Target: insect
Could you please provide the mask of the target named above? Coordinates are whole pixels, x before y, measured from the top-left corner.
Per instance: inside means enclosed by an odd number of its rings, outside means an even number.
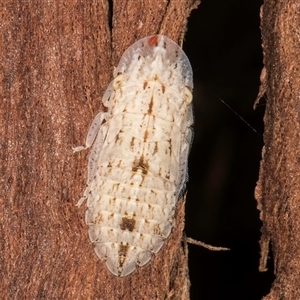
[[[99,258],[105,261],[109,270],[116,276],[125,276],[133,272],[137,266],[143,266],[151,260],[152,255],[160,250],[173,228],[176,203],[184,191],[187,178],[187,162],[192,136],[193,113],[191,104],[193,83],[191,65],[183,50],[171,39],[162,35],[153,35],[139,40],[126,50],[113,74],[114,78],[107,88],[102,100],[108,112],[100,112],[95,118],[89,130],[86,140],[86,145],[74,148],[74,151],[79,151],[92,147],[88,162],[88,173],[87,188],[78,203],[80,206],[87,198],[87,208],[84,220],[89,227],[89,237]]]

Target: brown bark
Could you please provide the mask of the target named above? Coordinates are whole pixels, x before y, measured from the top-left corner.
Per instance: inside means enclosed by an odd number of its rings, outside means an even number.
[[[269,241],[271,243],[274,259],[274,266],[276,278],[270,292],[264,299],[269,300],[273,299],[290,300],[300,299],[300,177],[300,71],[300,38],[300,17],[298,0],[283,0],[279,1],[265,0],[261,12],[261,22],[265,67],[262,86],[266,89],[266,97],[267,101],[264,120],[265,125],[263,157],[261,162],[259,178],[256,189],[256,197],[261,218],[263,222],[261,242],[262,256],[260,269],[264,271]]]
[[[177,41],[181,41],[186,28],[186,21],[192,9],[197,7],[199,0],[148,1],[114,0],[112,16],[109,12],[108,1],[20,1],[14,0],[1,3],[1,36],[0,40],[1,54],[0,114],[1,126],[1,176],[2,188],[0,193],[1,215],[0,237],[1,241],[0,264],[1,274],[0,285],[1,299],[187,299],[189,295],[189,283],[187,271],[187,254],[182,243],[182,232],[184,224],[184,201],[179,201],[175,228],[163,248],[146,267],[140,268],[133,274],[124,278],[114,277],[96,256],[87,236],[87,227],[83,221],[84,205],[79,210],[75,205],[82,194],[86,184],[87,152],[73,154],[72,147],[83,143],[90,121],[101,108],[101,96],[112,76],[112,69],[117,63],[123,51],[136,40],[150,34],[163,33]],[[113,28],[108,27],[111,15]]]

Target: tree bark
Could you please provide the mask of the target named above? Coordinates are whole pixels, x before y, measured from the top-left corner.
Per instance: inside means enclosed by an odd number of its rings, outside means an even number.
[[[139,38],[158,33],[164,34],[177,41],[182,42],[189,13],[199,4],[199,0],[142,1],[126,0],[115,0],[111,11],[108,1],[22,1],[12,0],[1,3],[1,36],[0,40],[1,54],[0,114],[1,126],[1,178],[2,188],[0,193],[1,217],[0,237],[2,242],[0,260],[1,276],[0,280],[1,298],[8,299],[189,299],[189,282],[187,270],[187,255],[182,238],[184,223],[184,200],[179,201],[175,228],[162,249],[147,266],[140,268],[132,275],[122,278],[114,277],[96,256],[87,236],[87,227],[84,222],[84,205],[79,210],[75,205],[85,189],[87,167],[86,152],[73,154],[72,147],[83,144],[90,122],[97,112],[102,109],[101,97],[112,76],[112,72],[124,50]]]
[[[266,91],[266,97],[267,101],[264,119],[265,126],[264,139],[264,146],[258,183],[256,189],[256,197],[260,211],[260,216],[263,223],[261,242],[261,261],[260,270],[265,270],[265,264],[267,259],[269,242],[271,243],[274,260],[274,266],[276,277],[270,292],[264,299],[269,300],[279,299],[284,300],[300,299],[300,176],[300,62],[299,58],[300,48],[300,17],[298,0],[265,0],[261,12],[261,23],[265,68],[262,80],[262,91]]]

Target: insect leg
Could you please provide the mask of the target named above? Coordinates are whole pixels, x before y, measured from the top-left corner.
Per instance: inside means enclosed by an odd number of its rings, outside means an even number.
[[[94,119],[90,127],[87,135],[86,140],[85,146],[78,146],[73,148],[73,152],[77,152],[90,148],[95,140],[96,137],[99,131],[101,125],[104,120],[106,119],[107,113],[103,112],[99,112]]]

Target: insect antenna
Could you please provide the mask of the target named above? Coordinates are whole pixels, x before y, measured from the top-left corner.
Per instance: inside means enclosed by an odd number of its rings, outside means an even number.
[[[221,98],[219,96],[215,95],[224,105],[228,108],[239,118],[250,128],[257,134],[261,137],[262,137],[262,134],[261,134],[252,126],[240,115],[229,105]]]

